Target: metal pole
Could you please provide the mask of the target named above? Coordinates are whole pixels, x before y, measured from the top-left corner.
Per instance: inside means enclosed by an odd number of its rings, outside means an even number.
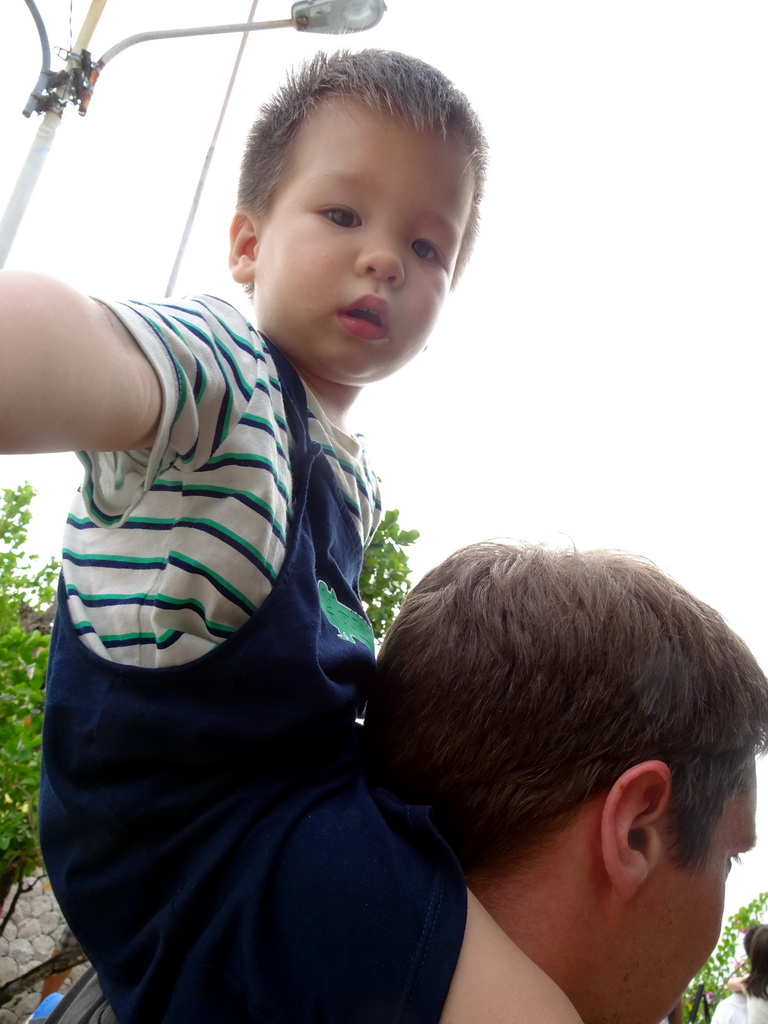
[[[74,45],[73,52],[79,54],[88,47],[94,31],[106,4],[107,0],[92,0],[84,21]]]
[[[31,197],[60,120],[60,112],[49,110],[45,114],[36,134],[11,196],[0,224],[0,268],[4,267],[8,255],[15,239],[18,229]]]
[[[228,34],[289,27],[297,28],[297,24],[293,18],[253,23],[244,23],[152,31],[135,34],[121,41],[106,51],[97,63],[99,70],[116,56],[131,46],[147,41],[198,36],[203,35]]]
[[[0,268],[4,267],[18,230],[60,123],[65,102],[46,111],[23,166],[0,224]],[[74,46],[72,54],[81,54],[89,43],[107,0],[92,0]],[[58,91],[59,98],[64,102],[69,84],[68,80]],[[70,68],[75,66],[70,58]]]
[[[234,86],[249,34],[243,33],[219,115],[203,165],[195,192],[170,275],[166,286],[165,297],[169,297],[174,291],[178,275],[192,230],[214,152]],[[252,22],[259,0],[253,0],[250,12],[247,21]]]

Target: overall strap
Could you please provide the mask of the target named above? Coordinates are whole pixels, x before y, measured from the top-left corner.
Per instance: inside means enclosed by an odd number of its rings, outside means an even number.
[[[291,437],[299,450],[306,450],[310,443],[308,429],[306,389],[296,369],[277,347],[266,336],[262,334],[265,345],[275,364],[282,394]]]

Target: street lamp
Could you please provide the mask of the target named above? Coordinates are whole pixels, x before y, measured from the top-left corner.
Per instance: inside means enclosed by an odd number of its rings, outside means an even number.
[[[193,36],[232,33],[278,28],[291,27],[299,31],[324,34],[345,34],[366,31],[380,22],[386,10],[385,0],[298,0],[292,5],[290,18],[261,22],[154,31],[136,34],[126,38],[109,49],[94,66],[97,78],[106,63],[132,45],[146,41]],[[85,111],[80,101],[81,114]]]
[[[44,115],[0,224],[0,269],[4,266],[67,104],[76,105],[81,115],[85,115],[96,82],[105,65],[119,53],[140,42],[180,37],[251,32],[257,30],[290,27],[303,32],[330,34],[344,34],[365,31],[378,24],[386,11],[386,0],[298,0],[292,4],[290,19],[165,30],[141,33],[128,37],[107,50],[98,61],[93,62],[87,47],[107,0],[91,0],[91,4],[73,50],[67,54],[67,69],[58,74],[43,70],[23,112],[26,117],[35,112]],[[32,0],[26,2],[35,19],[43,44],[44,62],[48,47],[42,22]],[[236,65],[222,112],[222,117],[232,86]],[[207,166],[197,190],[199,194]]]
[[[386,8],[384,0],[349,0],[345,2],[306,0],[300,0],[292,5],[292,19],[297,22],[297,29],[313,32],[340,34],[365,31],[375,26],[382,18]]]

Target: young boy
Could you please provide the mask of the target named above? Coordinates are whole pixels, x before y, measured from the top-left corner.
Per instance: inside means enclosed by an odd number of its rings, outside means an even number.
[[[33,275],[5,275],[2,317],[9,353],[0,411],[6,451],[80,450],[86,477],[68,522],[46,707],[41,832],[46,864],[63,911],[93,963],[120,1024],[206,1021],[353,1022],[438,1021],[464,943],[445,1013],[454,1020],[529,1020],[526,991],[539,1008],[546,985],[472,899],[464,938],[467,897],[463,873],[423,807],[410,807],[367,784],[355,720],[373,673],[373,644],[356,589],[363,546],[375,528],[379,506],[376,483],[359,440],[346,431],[347,414],[362,386],[393,373],[423,349],[443,300],[467,259],[475,232],[486,157],[482,131],[465,98],[437,70],[401,54],[369,51],[316,57],[266,105],[248,140],[231,237],[231,273],[253,296],[259,332],[228,304],[208,296],[163,304],[97,302]],[[552,1020],[569,1018],[554,992]]]

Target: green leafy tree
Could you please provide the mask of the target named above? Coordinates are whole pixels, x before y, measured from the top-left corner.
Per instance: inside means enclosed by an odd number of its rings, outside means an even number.
[[[376,641],[381,641],[387,629],[394,619],[410,587],[410,571],[408,557],[404,549],[415,542],[419,535],[417,530],[404,531],[399,524],[399,510],[390,510],[385,513],[373,539],[364,556],[360,582],[360,595],[371,623]]]
[[[743,935],[751,925],[758,923],[768,908],[768,892],[763,892],[729,918],[723,929],[718,945],[710,958],[691,982],[683,997],[684,1018],[688,1020],[699,985],[704,984],[704,996],[712,1006],[730,994],[727,985],[728,979],[735,973],[739,973],[745,957],[743,949]]]
[[[24,551],[31,514],[29,506],[35,492],[28,484],[14,490],[0,490],[0,776],[3,784],[0,799],[0,907],[4,906],[10,890],[41,865],[37,834],[37,796],[39,787],[43,692],[49,637],[41,628],[45,629],[45,611],[54,601],[54,581],[58,570],[54,559],[41,567],[38,560]]]

